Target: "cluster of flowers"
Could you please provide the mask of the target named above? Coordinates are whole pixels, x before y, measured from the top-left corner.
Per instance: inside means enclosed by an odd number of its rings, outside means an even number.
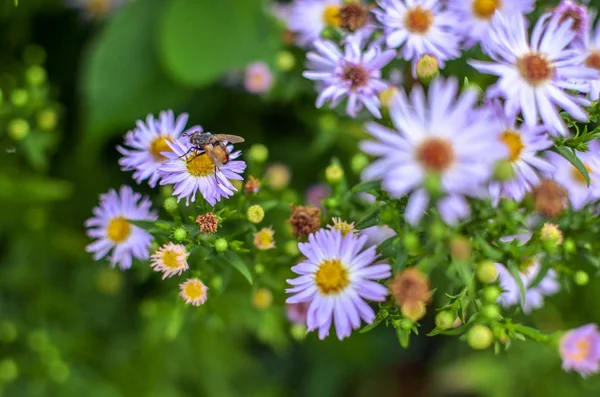
[[[370,6],[357,0],[297,0],[276,10],[300,46],[310,49],[305,77],[318,82],[317,108],[330,101],[333,107],[346,99],[346,113],[352,117],[369,114],[383,123],[366,122],[366,129],[373,139],[361,143],[361,152],[377,158],[362,171],[363,186],[381,186],[369,190],[374,196],[362,197],[377,210],[382,202],[393,210],[388,219],[402,213],[403,222],[378,222],[391,227],[375,226],[376,242],[365,227],[377,225],[376,216],[367,215],[355,226],[337,218],[328,228],[322,228],[319,209],[293,206],[290,221],[303,260],[290,269],[299,276],[289,280],[289,320],[305,324],[308,331],[317,331],[320,339],[327,337],[333,324],[339,340],[347,337],[365,321],[369,329],[383,321],[397,327],[401,344],[415,331],[433,297],[426,267],[398,265],[401,252],[419,249],[420,237],[411,232],[440,218],[448,227],[458,228],[475,219],[481,203],[488,202],[499,211],[502,203],[512,202],[515,214],[526,197],[534,197],[534,210],[544,217],[557,217],[569,207],[577,212],[600,200],[600,159],[594,134],[587,134],[577,153],[568,149],[569,127],[589,120],[585,109],[598,99],[600,86],[600,23],[594,32],[594,14],[584,6],[567,0],[537,19],[529,38],[526,14],[534,9],[534,0],[490,0],[382,0]],[[505,344],[516,334],[550,342],[558,340],[508,322],[502,323],[497,303],[507,307],[520,303],[525,314],[542,306],[545,297],[559,292],[559,272],[542,264],[543,253],[535,254],[519,268],[503,262],[505,256],[479,262],[475,269],[462,266],[473,258],[468,240],[455,239],[451,244],[452,255],[464,277],[461,292],[436,315],[436,333],[463,326],[471,347],[488,348],[495,340]],[[132,170],[137,183],[172,185],[174,196],[188,205],[198,199],[212,205],[233,195],[246,165],[229,144],[230,160],[217,168],[208,154],[190,144],[189,136],[203,131],[197,125],[186,130],[187,116],[164,112],[157,121],[151,116],[126,135],[120,164],[124,170]],[[133,259],[150,260],[152,268],[167,277],[178,276],[188,269],[186,246],[169,242],[150,255],[153,236],[134,222],[158,220],[149,200],[124,185],[119,192],[108,191],[86,225],[95,242],[87,247],[97,260],[108,255],[111,264],[130,269]],[[564,334],[559,340],[563,366],[586,375],[600,370],[600,334],[593,323]],[[479,72],[499,76],[498,82],[487,89],[482,103],[478,89],[468,87],[460,94],[457,79],[436,76],[447,61],[461,57],[461,51],[477,46],[490,60],[469,60],[469,64]],[[416,83],[409,95],[383,76],[382,70],[398,59],[410,62],[413,76],[429,87],[427,93]],[[189,303],[200,306],[206,299],[206,287],[199,279],[189,279],[181,285],[181,296]],[[473,273],[482,285],[482,310],[468,318],[464,300],[473,294]],[[556,224],[547,223],[535,235],[552,247],[564,244],[562,233]],[[273,244],[273,230],[265,229],[255,235],[255,248],[268,250]],[[507,246],[526,246],[534,234],[494,237]],[[402,248],[386,256],[386,247],[397,244],[402,230]],[[258,187],[251,177],[246,184],[245,192],[255,192]],[[327,180],[338,183],[342,175],[331,170]],[[201,229],[216,222],[216,218],[197,221]],[[366,301],[380,302],[377,314]],[[257,69],[256,80],[264,83],[265,75]]]

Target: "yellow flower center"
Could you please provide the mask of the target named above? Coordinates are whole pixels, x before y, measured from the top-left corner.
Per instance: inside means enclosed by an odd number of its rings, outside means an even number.
[[[405,17],[405,25],[407,30],[412,33],[420,34],[424,34],[428,32],[433,23],[433,15],[430,10],[425,9],[420,6],[416,7],[408,10]]]
[[[423,167],[429,171],[442,172],[448,169],[454,161],[455,157],[454,151],[450,142],[442,138],[429,138],[421,144],[416,153],[417,160],[420,162]]]
[[[199,282],[195,281],[190,281],[192,282],[187,283],[184,288],[184,293],[189,299],[193,300],[201,298],[204,294],[204,289],[203,285]]]
[[[597,51],[592,51],[586,59],[585,61],[585,65],[589,67],[597,70],[600,71],[600,50],[595,50]]]
[[[570,352],[567,354],[570,359],[576,361],[582,361],[586,359],[589,355],[590,349],[590,342],[587,338],[583,338],[575,343],[576,352]]]
[[[329,5],[325,7],[322,18],[326,25],[334,27],[339,27],[341,22],[340,15],[340,8],[335,5]]]
[[[109,239],[116,244],[122,243],[124,241],[128,238],[131,232],[131,224],[125,220],[125,218],[121,216],[111,219],[107,228],[107,234]]]
[[[338,259],[329,259],[331,260],[326,260],[321,263],[318,270],[315,275],[315,282],[321,293],[325,295],[339,293],[348,286],[349,282],[348,273],[346,269]]]
[[[189,173],[194,176],[208,176],[214,174],[214,165],[206,153],[201,154],[193,153],[186,158],[186,166]]]
[[[530,84],[534,86],[539,85],[555,77],[555,68],[542,54],[536,53],[530,53],[518,59],[518,60],[516,65],[522,77]]]
[[[482,19],[490,20],[494,14],[502,5],[502,0],[474,0],[472,6],[473,11],[476,16]]]
[[[166,267],[170,268],[171,269],[176,269],[180,267],[180,262],[179,264],[178,257],[179,257],[178,253],[168,250],[167,250],[163,252],[162,257],[162,261]]]
[[[583,174],[576,168],[572,166],[571,169],[571,175],[574,180],[582,185],[583,185],[587,186],[587,182]],[[591,169],[587,166],[589,165],[584,164],[585,167],[589,174],[591,173]]]
[[[267,246],[271,245],[273,241],[273,237],[272,233],[268,230],[263,230],[258,233],[256,237],[257,245],[262,246]]]
[[[172,138],[168,136],[160,135],[153,140],[150,144],[149,150],[153,157],[157,161],[163,161],[167,158],[160,153],[165,152],[172,152],[171,148],[168,146],[167,142],[172,142]]]
[[[501,135],[500,140],[505,144],[509,151],[509,158],[511,162],[517,161],[520,157],[522,151],[525,147],[522,141],[520,134],[516,132],[511,130],[507,130]]]

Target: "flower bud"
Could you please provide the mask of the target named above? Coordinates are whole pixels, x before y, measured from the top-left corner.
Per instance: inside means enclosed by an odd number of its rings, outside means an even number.
[[[248,208],[247,213],[247,219],[252,223],[258,224],[259,223],[264,219],[265,213],[263,209],[260,205],[253,205]]]
[[[19,107],[26,105],[29,99],[29,93],[24,89],[16,89],[12,91],[11,96],[11,101],[14,106]]]
[[[432,239],[437,240],[441,240],[446,237],[447,232],[447,228],[443,223],[435,220],[429,229],[429,234]]]
[[[341,182],[344,176],[344,172],[342,168],[338,165],[332,164],[326,168],[325,173],[326,179],[329,184],[333,185],[337,184]]]
[[[10,121],[7,126],[8,130],[8,134],[12,139],[16,141],[20,141],[26,138],[30,131],[30,127],[29,123],[25,120],[20,118],[17,118]]]
[[[416,68],[416,73],[419,79],[424,85],[428,85],[431,81],[439,75],[439,62],[437,58],[433,55],[425,54],[417,61]]]
[[[399,89],[394,86],[391,86],[381,91],[379,95],[379,99],[383,108],[390,108],[394,100],[399,93]]]
[[[275,63],[277,69],[281,71],[286,72],[291,70],[295,67],[296,61],[294,55],[289,51],[283,50],[285,51],[279,51],[276,56]]]
[[[494,340],[494,336],[492,331],[489,327],[480,324],[476,324],[471,327],[467,333],[467,341],[470,347],[474,349],[481,350],[486,349],[491,346]]]
[[[502,292],[500,288],[498,286],[492,285],[494,286],[486,286],[483,290],[482,295],[484,300],[488,302],[496,302]]]
[[[265,270],[265,268],[263,264],[262,264],[259,263],[254,266],[254,270],[256,274],[263,274]]]
[[[298,243],[295,241],[290,241],[292,240],[285,242],[284,249],[285,253],[289,255],[290,256],[297,256],[300,252],[298,248]]]
[[[222,288],[223,284],[223,280],[221,276],[217,275],[210,280],[211,287],[214,291],[218,291]]]
[[[58,116],[56,111],[52,109],[44,109],[37,114],[37,123],[40,129],[46,131],[51,131],[57,126],[58,122]]]
[[[266,146],[262,144],[258,143],[252,145],[248,150],[248,156],[251,161],[261,164],[267,161],[269,152]]]
[[[497,278],[497,272],[495,264],[491,261],[484,261],[479,264],[476,270],[476,275],[478,280],[484,284],[491,283]]]
[[[173,237],[176,241],[181,242],[185,241],[187,239],[188,235],[187,231],[182,227],[177,227],[173,232]]]
[[[494,166],[493,175],[494,179],[498,181],[509,181],[513,180],[515,176],[515,172],[513,166],[510,161],[506,160],[496,162]]]
[[[456,317],[452,312],[445,310],[440,312],[436,315],[435,322],[436,327],[442,330],[446,330],[451,328],[454,322]]]
[[[545,223],[542,228],[540,232],[540,238],[544,243],[548,243],[547,246],[555,247],[563,243],[563,237],[562,232],[559,227],[555,224],[551,223]]]
[[[307,330],[306,326],[301,324],[293,324],[290,328],[290,334],[293,339],[297,341],[301,341],[305,339],[306,338]]]
[[[407,251],[411,252],[416,250],[419,248],[420,244],[419,238],[416,234],[409,232],[408,232],[404,235],[403,239],[403,243]]]
[[[264,288],[260,288],[255,291],[252,297],[252,302],[253,306],[259,309],[266,309],[270,307],[272,303],[273,299],[273,295],[268,289]]]
[[[500,316],[500,311],[498,306],[492,303],[484,305],[481,309],[481,314],[486,318],[492,320],[497,320]]]
[[[25,77],[27,82],[31,85],[39,85],[43,84],[46,80],[47,76],[46,70],[42,67],[38,65],[33,65],[28,68],[25,73]]]
[[[229,245],[226,239],[222,238],[218,238],[217,240],[216,238],[214,245],[215,249],[218,253],[222,253],[226,251],[227,250]]]
[[[176,212],[179,208],[176,197],[167,197],[164,201],[163,206],[167,212],[172,213]]]
[[[589,275],[585,272],[580,270],[576,272],[574,276],[574,280],[577,285],[582,286],[586,285],[589,281]]]
[[[426,306],[424,302],[419,302],[415,301],[408,304],[404,304],[401,308],[401,312],[406,318],[411,320],[415,322],[418,321],[424,317],[426,313]]]
[[[351,167],[352,171],[356,174],[360,174],[361,171],[369,165],[369,158],[365,155],[362,153],[358,153],[352,157],[351,162]]]
[[[568,253],[574,253],[576,250],[576,246],[575,242],[571,239],[566,239],[564,242],[563,247],[565,252]]]
[[[206,234],[215,233],[217,230],[219,221],[217,216],[213,212],[209,212],[198,216],[195,221],[200,231]]]
[[[414,321],[408,318],[403,318],[400,322],[399,327],[405,330],[410,330],[412,329],[414,325]]]

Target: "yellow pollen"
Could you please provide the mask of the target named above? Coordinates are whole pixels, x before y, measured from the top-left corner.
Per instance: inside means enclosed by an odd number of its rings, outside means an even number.
[[[571,175],[574,180],[579,183],[583,185],[587,186],[587,182],[585,178],[581,172],[576,168],[575,167],[571,167]],[[588,172],[589,175],[592,171],[587,164],[583,164]]]
[[[171,137],[162,135],[154,139],[150,144],[149,150],[155,160],[159,161],[163,161],[167,158],[160,153],[164,152],[172,152],[171,148],[168,146],[167,142],[172,142]]]
[[[480,18],[490,20],[498,9],[502,6],[502,0],[474,0],[473,3],[472,8],[475,15]]]
[[[592,51],[586,59],[585,61],[585,65],[589,67],[597,70],[600,71],[600,50],[595,50],[597,51]]]
[[[412,33],[421,34],[426,34],[429,30],[433,23],[433,15],[430,10],[425,9],[420,6],[416,7],[408,10],[405,17],[405,23],[406,29]]]
[[[116,244],[121,243],[127,239],[131,232],[131,224],[126,221],[124,217],[119,216],[111,219],[107,228],[107,234],[109,239]]]
[[[322,18],[326,25],[334,27],[339,27],[341,22],[340,15],[340,8],[335,5],[327,5],[324,11]]]
[[[525,146],[522,141],[520,134],[515,131],[507,130],[500,137],[501,141],[505,144],[509,151],[509,158],[511,162],[515,162],[515,161],[519,160],[521,153]]]
[[[420,162],[423,167],[429,171],[442,172],[448,169],[453,163],[455,158],[455,154],[451,144],[446,139],[440,138],[429,138],[421,144],[416,153],[417,160]]]
[[[518,59],[518,60],[516,65],[522,77],[531,85],[536,86],[554,78],[555,74],[555,68],[542,54],[536,53],[530,53]]]
[[[261,246],[267,246],[271,245],[273,241],[273,237],[269,230],[266,230],[259,232],[256,237],[256,239],[257,243]]]
[[[191,175],[196,176],[208,176],[214,174],[214,165],[206,153],[200,154],[194,153],[186,157],[186,165],[187,169]]]
[[[184,293],[189,299],[194,300],[200,298],[204,295],[204,289],[201,283],[197,282],[190,282],[185,285],[184,289]]]
[[[324,261],[320,264],[319,268],[315,275],[315,282],[321,293],[326,295],[339,293],[347,287],[349,283],[348,274],[347,270],[338,259],[330,259]]]
[[[575,343],[576,352],[568,352],[567,354],[570,359],[576,361],[582,361],[586,359],[589,355],[590,351],[590,341],[586,338],[584,338]]]
[[[169,250],[165,250],[167,251],[164,251],[162,257],[162,261],[166,267],[170,268],[171,269],[176,269],[180,267],[181,267],[179,262],[178,259],[179,255],[175,252]]]

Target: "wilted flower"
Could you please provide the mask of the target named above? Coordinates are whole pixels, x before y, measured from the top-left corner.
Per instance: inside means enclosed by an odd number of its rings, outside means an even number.
[[[202,215],[197,216],[195,221],[198,226],[200,231],[206,234],[213,233],[217,231],[219,221],[217,216],[213,212],[209,212]]]
[[[554,9],[553,13],[558,19],[560,25],[565,22],[570,23],[570,30],[575,33],[575,40],[581,42],[583,36],[588,29],[589,21],[588,9],[584,5],[578,4],[571,0],[562,0],[560,4]]]
[[[267,92],[270,90],[273,84],[273,75],[268,65],[263,62],[256,62],[247,66],[245,70],[244,82],[244,86],[247,91],[253,94],[259,94]]]
[[[118,264],[120,269],[125,270],[131,267],[133,257],[140,260],[148,259],[150,246],[153,239],[152,235],[141,228],[132,224],[127,220],[157,220],[157,214],[151,210],[151,203],[148,198],[136,193],[128,186],[122,186],[118,193],[112,189],[105,194],[100,195],[100,206],[93,208],[94,217],[85,221],[88,236],[98,240],[86,247],[86,252],[92,252],[95,260],[99,260],[111,252],[109,260],[113,267]]]
[[[363,229],[359,231],[361,236],[366,236],[367,240],[366,245],[369,246],[374,245],[378,245],[382,243],[386,240],[396,235],[396,233],[393,229],[385,225],[380,226],[374,226]]]
[[[563,362],[562,366],[565,371],[575,371],[586,377],[599,371],[600,367],[600,334],[596,324],[588,324],[569,331],[562,336],[559,343],[559,352]]]
[[[163,280],[174,275],[180,275],[189,268],[187,261],[189,254],[184,246],[180,244],[174,244],[170,242],[161,247],[156,253],[151,256],[151,266],[155,272],[163,272]]]
[[[547,217],[557,217],[565,210],[568,204],[567,199],[567,192],[560,184],[553,180],[545,179],[533,190],[533,194],[535,209],[537,212]]]
[[[309,331],[318,329],[319,338],[324,339],[329,333],[332,323],[335,323],[336,334],[340,340],[350,336],[352,330],[360,327],[361,319],[370,324],[375,318],[375,313],[364,300],[383,301],[388,293],[384,286],[373,281],[388,278],[391,274],[391,267],[387,264],[372,265],[376,258],[375,246],[363,250],[366,238],[348,234],[344,238],[338,230],[321,230],[309,236],[308,242],[299,244],[300,251],[306,256],[306,260],[291,269],[301,276],[286,281],[294,287],[285,291],[293,295],[285,301],[289,303],[310,302],[307,317],[307,326]]]
[[[345,0],[339,11],[340,28],[344,29],[351,32],[355,32],[364,27],[367,23],[369,19],[369,8],[359,0]]]
[[[373,123],[366,124],[367,131],[377,140],[362,142],[361,148],[365,153],[381,157],[363,171],[363,180],[381,179],[383,189],[396,198],[411,194],[404,215],[409,224],[418,224],[430,201],[430,194],[426,187],[426,181],[432,177],[439,178],[439,190],[443,197],[438,202],[437,209],[446,223],[453,224],[470,215],[470,209],[467,201],[463,196],[483,197],[487,195],[485,184],[491,176],[495,162],[507,156],[507,150],[499,139],[500,128],[489,110],[476,108],[477,92],[471,88],[457,98],[458,84],[455,79],[446,80],[438,78],[430,84],[428,102],[420,86],[414,87],[410,98],[403,92],[399,93],[390,110],[390,114],[395,130]]]
[[[338,230],[341,232],[342,236],[346,236],[349,233],[353,234],[357,234],[358,232],[354,227],[354,222],[350,223],[350,224],[338,217],[334,217],[333,219],[332,217],[333,225],[327,225],[327,228],[331,230]]]
[[[505,98],[505,109],[507,114],[514,114],[521,110],[526,125],[532,129],[537,125],[539,116],[551,134],[567,135],[568,130],[555,106],[560,106],[578,121],[588,121],[588,114],[581,108],[590,104],[587,99],[567,93],[567,89],[578,89],[578,84],[570,81],[580,79],[598,79],[598,71],[583,66],[584,56],[576,54],[567,47],[576,35],[570,29],[570,22],[565,22],[559,25],[559,19],[548,13],[540,17],[536,23],[531,38],[528,43],[525,19],[521,15],[506,17],[500,14],[496,14],[484,47],[494,62],[469,61],[471,65],[480,72],[500,76],[499,81],[488,89],[488,96]]]
[[[150,186],[155,187],[160,177],[157,171],[160,165],[167,160],[163,152],[173,152],[168,143],[178,140],[184,132],[188,117],[186,113],[180,114],[176,120],[172,110],[160,112],[158,120],[155,120],[153,115],[148,115],[145,123],[139,120],[137,122],[137,127],[126,134],[125,139],[125,143],[126,147],[117,146],[118,151],[125,156],[118,160],[124,171],[130,170],[134,170],[133,177],[138,184],[147,179]]]
[[[427,276],[417,269],[413,267],[404,270],[400,272],[395,276],[390,285],[390,289],[397,304],[401,309],[403,314],[414,321],[421,319],[425,313],[425,306],[431,299],[430,289],[431,289],[429,280]]]
[[[382,51],[377,45],[372,45],[363,53],[363,39],[361,35],[356,34],[346,38],[345,50],[343,54],[334,42],[321,40],[314,42],[316,52],[311,52],[307,54],[310,70],[303,73],[303,77],[321,82],[321,90],[316,102],[317,108],[321,108],[326,101],[331,101],[331,107],[337,106],[342,99],[347,98],[346,113],[352,117],[356,117],[358,112],[364,107],[377,118],[381,117],[378,94],[388,86],[381,79],[381,69],[393,59],[396,52],[392,50]]]
[[[205,303],[207,296],[207,292],[208,288],[197,278],[187,280],[180,285],[180,295],[186,303],[195,306],[199,306]]]
[[[291,207],[292,214],[288,221],[292,227],[292,232],[295,237],[300,238],[306,237],[310,234],[315,232],[321,228],[321,221],[320,217],[321,211],[317,208],[309,206],[296,206],[292,204]]]
[[[244,193],[256,193],[259,191],[260,185],[260,180],[257,179],[250,175],[247,181],[244,186]]]
[[[583,174],[569,162],[561,156],[550,151],[547,155],[549,161],[556,166],[555,170],[552,175],[554,179],[566,189],[572,208],[577,211],[587,204],[600,199],[600,155],[593,150],[588,152],[576,152],[577,157],[581,160],[588,172],[590,179],[590,186],[588,186]]]
[[[254,244],[258,249],[262,250],[266,250],[271,249],[275,247],[274,232],[271,227],[264,227],[259,231],[253,234],[254,238]]]

